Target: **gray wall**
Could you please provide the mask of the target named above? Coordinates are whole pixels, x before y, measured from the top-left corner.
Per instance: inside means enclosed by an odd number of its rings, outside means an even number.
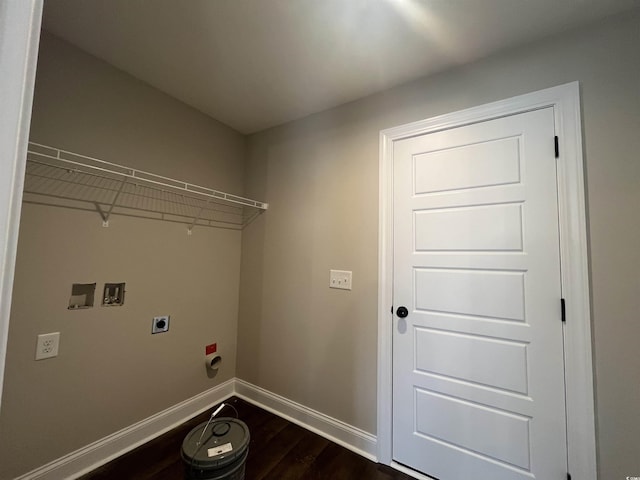
[[[103,228],[98,213],[27,204],[23,205],[0,425],[0,479],[9,479],[88,444],[191,397],[235,376],[236,337],[241,232],[197,226],[189,237],[185,225],[113,215],[108,228]],[[31,135],[31,140],[242,195],[246,138],[221,124],[50,35],[44,33],[39,56]],[[97,282],[99,292],[105,282],[127,282],[125,306],[67,311],[72,283]],[[60,330],[60,356],[34,362],[36,335]],[[224,361],[218,375],[211,380],[204,369],[204,346],[216,340]],[[150,335],[153,315],[171,314],[170,332],[159,335]]]
[[[249,137],[246,194],[267,199],[271,209],[244,232],[239,316],[238,377],[372,433],[376,430],[378,166],[379,130],[573,81],[581,82],[588,196],[594,342],[597,388],[597,419],[601,480],[620,479],[640,473],[636,438],[640,437],[640,406],[639,301],[640,227],[637,211],[640,199],[640,17],[637,11],[600,24],[572,32],[443,73]],[[342,292],[327,288],[330,268],[353,270],[353,292]]]
[[[376,426],[378,167],[378,136],[381,129],[576,80],[581,81],[588,197],[601,479],[618,479],[640,472],[637,454],[640,357],[637,353],[639,297],[640,231],[636,208],[640,203],[640,52],[640,17],[637,12],[406,85],[251,137],[245,153],[245,139],[233,131],[46,34],[40,56],[32,130],[34,140],[241,194],[246,153],[245,194],[271,202],[271,208],[242,233],[200,228],[189,238],[181,225],[115,216],[105,230],[96,214],[25,204],[22,219],[0,426],[0,479],[10,478],[96,440],[234,376],[237,314],[237,376],[374,434]],[[71,282],[128,282],[126,306],[66,311]],[[208,380],[200,365],[204,338],[218,341],[226,362],[218,378]],[[62,331],[60,357],[40,362],[33,361],[36,334]],[[329,268],[354,270],[352,292],[328,290]],[[158,336],[149,335],[151,316],[165,313],[173,315],[170,333]],[[167,279],[177,283],[179,295],[172,295]]]

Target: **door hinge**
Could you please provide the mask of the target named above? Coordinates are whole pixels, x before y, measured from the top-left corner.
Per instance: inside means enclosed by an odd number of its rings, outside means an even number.
[[[559,158],[559,139],[557,135],[556,137],[555,135],[554,140],[555,158]]]
[[[391,306],[391,313],[393,316],[394,311],[393,306]]]
[[[566,322],[566,312],[565,299],[563,298],[561,298],[561,318],[562,322]]]

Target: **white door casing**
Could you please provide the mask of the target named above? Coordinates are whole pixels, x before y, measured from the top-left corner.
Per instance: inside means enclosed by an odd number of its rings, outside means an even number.
[[[394,142],[394,307],[407,306],[408,317],[394,319],[393,362],[393,460],[443,480],[475,477],[495,480],[564,479],[567,473],[559,245],[553,108],[547,108],[475,123]]]
[[[39,39],[43,0],[7,0],[0,5],[0,75],[0,171],[0,399],[2,394],[11,300],[17,246],[19,222],[28,137],[31,115]]]
[[[393,301],[393,187],[394,145],[404,139],[514,114],[551,107],[556,133],[559,137],[560,156],[557,167],[560,250],[562,261],[561,283],[567,309],[567,323],[564,327],[564,336],[567,412],[567,454],[569,471],[576,477],[596,480],[594,408],[586,237],[586,223],[582,166],[579,97],[578,83],[573,83],[403,126],[381,132],[380,183],[379,342],[378,389],[378,461],[403,470],[402,466],[392,461],[392,332],[394,323],[390,311]]]

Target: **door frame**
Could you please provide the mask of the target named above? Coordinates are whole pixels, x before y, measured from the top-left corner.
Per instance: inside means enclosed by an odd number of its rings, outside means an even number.
[[[0,55],[0,104],[3,110],[0,120],[0,316],[0,399],[2,393],[7,345],[10,311],[18,236],[28,137],[30,125],[43,3],[43,0],[9,0],[0,10]]]
[[[595,412],[587,234],[587,224],[583,160],[579,82],[562,85],[488,104],[380,131],[379,197],[378,332],[377,449],[379,462],[411,474],[419,478],[428,478],[392,461],[392,396],[392,350],[393,318],[391,311],[393,300],[393,154],[394,142],[407,138],[506,116],[549,107],[553,108],[556,134],[559,139],[559,156],[557,167],[562,296],[565,300],[567,320],[563,327],[564,339],[568,469],[572,476],[586,480],[597,480]]]

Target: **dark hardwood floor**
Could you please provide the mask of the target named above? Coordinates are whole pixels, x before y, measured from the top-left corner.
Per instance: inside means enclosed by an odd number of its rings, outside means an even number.
[[[237,398],[226,401],[236,408],[240,419],[248,425],[251,436],[244,480],[412,480],[410,477],[385,466],[370,461],[309,431]],[[181,480],[185,478],[180,452],[182,441],[189,431],[200,423],[207,421],[213,410],[209,410],[167,433],[82,477],[81,480],[121,479],[126,480]],[[229,415],[230,409],[224,411],[222,415]]]

